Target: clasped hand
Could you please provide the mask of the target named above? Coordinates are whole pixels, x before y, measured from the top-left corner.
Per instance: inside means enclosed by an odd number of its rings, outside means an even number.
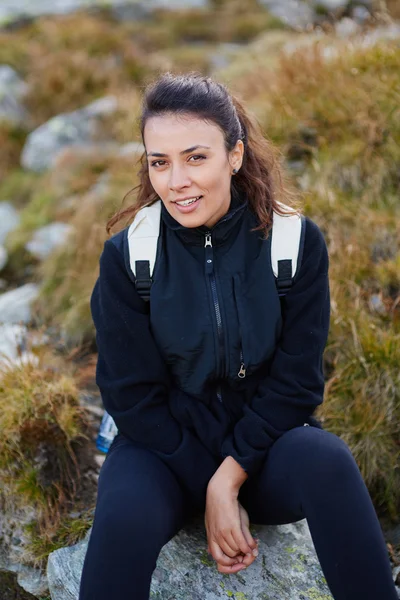
[[[247,512],[238,500],[238,488],[230,486],[222,476],[215,475],[210,481],[207,490],[205,517],[205,524],[208,542],[208,550],[217,563],[219,573],[236,573],[250,565],[255,559],[258,554],[258,545],[252,536],[249,529],[249,518]]]

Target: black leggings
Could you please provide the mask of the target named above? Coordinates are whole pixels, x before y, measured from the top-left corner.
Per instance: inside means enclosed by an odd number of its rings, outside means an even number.
[[[272,525],[290,523],[306,518],[318,558],[334,600],[398,600],[382,530],[369,494],[353,456],[345,442],[332,433],[313,427],[302,426],[288,431],[275,442],[258,477],[245,482],[240,491],[239,499],[248,512],[251,523]],[[190,501],[171,471],[156,455],[118,436],[118,442],[113,444],[100,471],[97,503],[93,527],[83,568],[79,600],[148,600],[151,578],[160,550],[182,527],[191,514]]]

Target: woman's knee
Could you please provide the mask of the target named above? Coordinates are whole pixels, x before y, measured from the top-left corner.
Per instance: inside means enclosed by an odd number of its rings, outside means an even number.
[[[280,440],[286,444],[288,454],[287,458],[290,462],[293,475],[299,477],[303,480],[307,477],[314,481],[328,478],[332,480],[338,478],[342,479],[346,473],[352,473],[359,468],[346,442],[337,435],[322,429],[311,427],[297,427],[284,434]]]
[[[175,477],[159,458],[144,450],[127,446],[115,449],[113,454],[107,457],[100,474],[95,519],[95,527],[115,539],[137,539],[143,536],[149,536],[153,539],[168,540],[179,528],[184,517],[185,501],[183,492]]]

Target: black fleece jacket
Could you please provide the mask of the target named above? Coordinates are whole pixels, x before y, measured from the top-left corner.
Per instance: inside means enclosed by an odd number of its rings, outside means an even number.
[[[233,357],[227,354],[224,379],[219,368],[213,372],[215,359],[210,364],[210,387],[204,385],[198,392],[188,379],[188,387],[174,376],[175,363],[185,372],[184,355],[198,352],[192,371],[201,374],[202,348],[213,335],[209,310],[196,349],[185,349],[180,360],[169,339],[153,329],[171,315],[174,320],[171,334],[186,342],[176,326],[184,310],[179,304],[177,315],[170,314],[187,287],[187,303],[194,304],[205,282],[193,281],[196,292],[192,298],[189,280],[204,254],[204,244],[196,241],[204,232],[202,227],[195,232],[181,227],[163,211],[164,253],[168,261],[175,251],[175,259],[188,249],[189,234],[193,243],[181,266],[176,259],[167,264],[160,259],[158,270],[168,277],[172,287],[167,289],[167,279],[161,286],[160,304],[165,301],[166,317],[158,307],[156,319],[152,321],[148,305],[137,294],[126,258],[126,229],[105,242],[100,259],[100,273],[93,290],[90,303],[98,350],[96,377],[105,408],[114,419],[121,435],[158,454],[195,498],[204,495],[209,480],[224,458],[230,455],[252,476],[257,473],[274,441],[291,428],[303,425],[323,400],[324,382],[322,360],[329,329],[330,307],[327,247],[322,233],[316,224],[307,216],[302,263],[292,288],[283,301],[281,327],[276,326],[279,335],[272,354],[261,365],[256,357],[261,342],[256,340],[252,347],[252,333],[257,327],[251,325],[250,316],[257,312],[257,298],[252,301],[246,321],[250,326],[247,345],[249,376],[247,380],[233,381],[237,369]],[[233,203],[227,216],[212,229],[216,266],[221,265],[217,281],[222,297],[228,285],[223,278],[222,267],[232,258],[230,268],[235,269],[240,257],[250,256],[248,249],[243,247],[251,237],[255,245],[267,244],[258,235],[249,233],[249,208]],[[236,348],[235,323],[229,318],[228,307],[222,313],[231,324],[224,342]],[[222,403],[216,400],[212,385],[217,380],[224,385]],[[270,255],[263,256],[252,250],[258,261],[264,260],[266,273],[271,272]],[[227,306],[236,298],[230,289],[221,302]],[[252,271],[256,260],[252,258],[243,268]],[[256,323],[266,320],[261,313],[253,315]],[[247,282],[246,289],[257,289],[258,285]],[[176,263],[178,271],[171,273],[171,265]],[[169,295],[176,302],[168,308]],[[183,273],[186,264],[191,275]],[[269,293],[276,286],[268,284]],[[174,296],[168,289],[179,291]],[[268,305],[259,309],[268,312]],[[240,245],[236,259],[235,248]],[[226,384],[230,377],[231,387]]]

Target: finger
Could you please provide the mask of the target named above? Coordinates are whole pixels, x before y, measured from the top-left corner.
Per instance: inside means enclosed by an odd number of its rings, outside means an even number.
[[[231,574],[236,573],[240,571],[245,570],[246,567],[241,563],[238,563],[234,565],[229,566],[225,566],[218,563],[217,562],[217,566],[218,572],[226,574]]]
[[[232,531],[235,542],[235,543],[241,552],[245,555],[253,552],[253,547],[248,543],[245,535],[241,528],[240,527]]]
[[[258,550],[258,541],[251,535],[249,527],[249,519],[248,514],[244,507],[240,505],[240,509],[239,514],[240,512],[241,526],[242,532],[245,538],[248,545],[250,546],[251,550]]]
[[[226,566],[230,566],[238,563],[237,557],[232,558],[225,554],[221,549],[217,543],[211,540],[210,545],[211,553],[216,562],[222,565]]]
[[[242,564],[246,567],[250,566],[256,559],[256,557],[252,554],[246,554],[243,558]]]
[[[229,556],[234,557],[238,555],[241,551],[232,534],[233,533],[227,533],[217,539],[217,543],[218,543],[223,552]]]

